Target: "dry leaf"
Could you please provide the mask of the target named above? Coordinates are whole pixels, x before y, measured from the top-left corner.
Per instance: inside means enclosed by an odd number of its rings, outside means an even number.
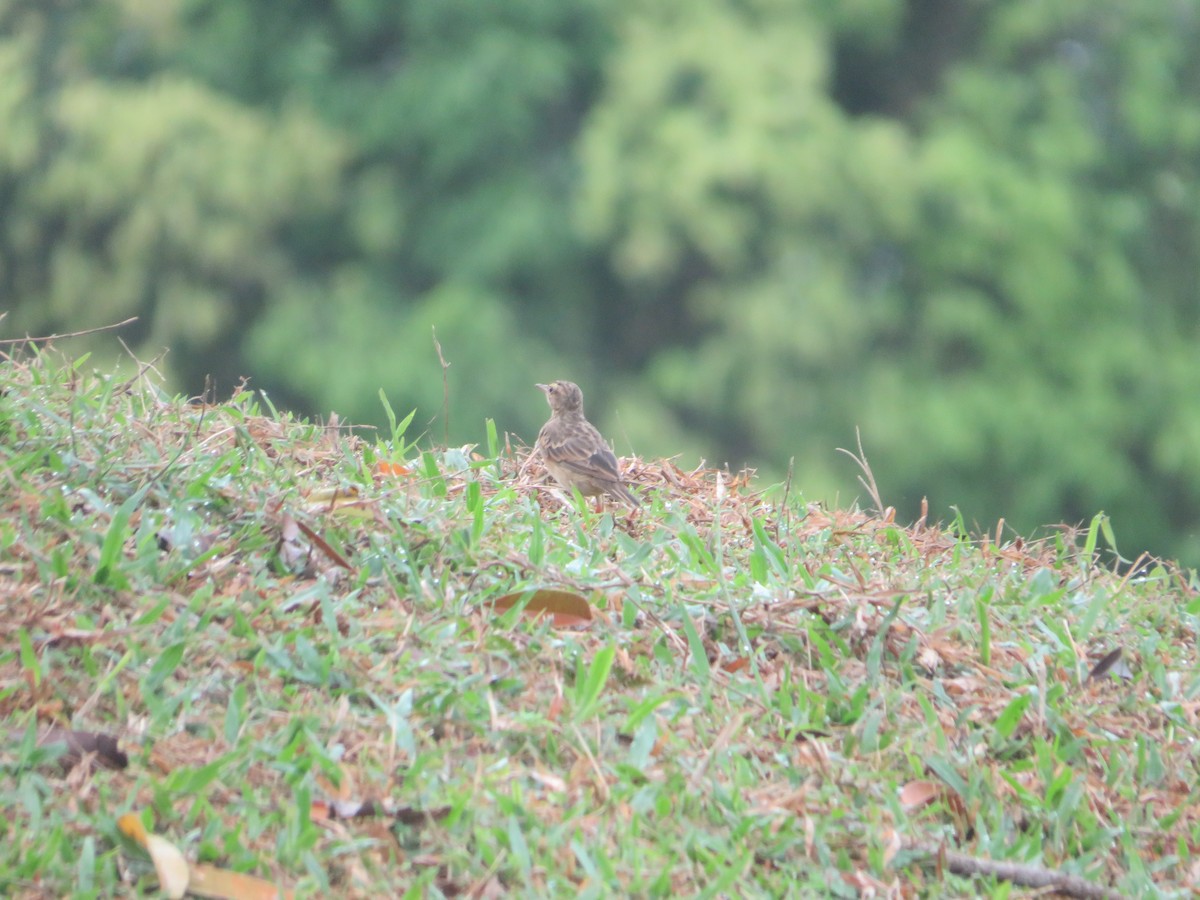
[[[902,841],[900,836],[895,828],[888,827],[883,830],[884,844],[884,854],[883,861],[885,866],[890,867],[896,856],[902,848]]]
[[[380,476],[391,477],[403,477],[411,474],[412,469],[400,464],[382,460],[376,462],[375,473]]]
[[[317,516],[335,514],[342,518],[363,518],[372,516],[370,508],[374,502],[365,497],[361,489],[355,485],[344,487],[320,489],[305,496],[306,504],[304,510],[306,514]]]
[[[331,560],[336,564],[348,570],[353,571],[353,567],[335,550],[330,545],[308,526],[302,522],[296,520],[295,523],[299,530]]]
[[[361,501],[361,490],[356,486],[352,485],[348,487],[323,488],[311,492],[304,498],[308,503],[320,506],[327,510],[332,510],[341,506],[355,503]]]
[[[190,874],[188,863],[178,849],[166,839],[146,831],[139,817],[133,813],[126,813],[117,820],[118,827],[125,835],[139,843],[147,852],[151,858],[158,876],[161,890],[165,895],[175,900],[184,896],[188,889]]]
[[[900,792],[900,800],[903,807],[908,810],[919,808],[931,802],[941,794],[941,786],[930,781],[914,781],[905,785]]]
[[[552,589],[538,589],[510,593],[497,598],[492,604],[493,608],[502,613],[517,605],[525,598],[529,598],[523,609],[523,613],[526,617],[535,618],[544,614],[551,614],[554,626],[559,628],[591,625],[593,617],[592,610],[586,599],[578,594],[567,591]]]
[[[198,864],[191,868],[191,881],[188,890],[193,895],[221,900],[278,900],[294,896],[290,890],[280,891],[275,884],[259,877],[218,868],[207,864]]]

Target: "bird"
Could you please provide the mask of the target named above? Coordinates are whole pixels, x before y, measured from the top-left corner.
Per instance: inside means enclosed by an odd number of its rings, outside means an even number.
[[[624,499],[635,507],[640,507],[640,500],[624,485],[615,455],[596,428],[584,416],[582,391],[575,383],[559,380],[551,383],[536,385],[545,395],[551,410],[551,417],[540,430],[536,443],[546,468],[554,479],[567,490],[575,488],[584,496],[597,496],[607,493]]]

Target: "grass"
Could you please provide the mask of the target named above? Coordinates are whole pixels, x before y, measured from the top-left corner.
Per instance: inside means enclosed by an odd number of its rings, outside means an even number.
[[[158,883],[149,859],[116,825],[131,810],[191,860],[263,876],[302,896],[860,896],[1008,896],[1021,890],[990,859],[1075,877],[1128,896],[1191,895],[1200,840],[1200,693],[1198,577],[1161,561],[1101,566],[1105,519],[1034,542],[969,536],[959,525],[906,527],[856,509],[826,511],[779,487],[638,459],[625,466],[647,503],[637,516],[611,504],[602,514],[541,484],[540,466],[502,444],[492,424],[480,450],[411,446],[393,413],[389,435],[362,437],[281,414],[249,391],[212,406],[162,396],[144,376],[122,383],[45,350],[0,362],[0,809],[0,896],[32,897],[154,895]],[[587,599],[593,618],[580,628],[491,607],[502,595],[534,588],[559,588]],[[127,768],[98,768],[88,754],[55,759],[52,728],[114,734],[129,757]],[[1097,661],[1120,649],[1114,668],[1089,678]]]

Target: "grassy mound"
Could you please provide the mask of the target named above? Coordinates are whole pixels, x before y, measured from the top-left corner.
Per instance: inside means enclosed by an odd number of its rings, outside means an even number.
[[[1200,832],[1200,675],[1196,660],[1200,614],[1196,575],[1153,561],[1111,569],[1098,564],[1104,521],[1034,543],[969,537],[961,528],[909,527],[858,510],[824,511],[780,487],[760,492],[750,479],[632,459],[624,467],[647,504],[637,515],[612,504],[603,513],[546,485],[539,464],[490,435],[481,450],[408,446],[402,422],[380,437],[294,420],[246,391],[217,406],[164,397],[143,377],[120,383],[45,351],[0,362],[0,716],[0,895],[60,897],[156,891],[155,866],[116,821],[129,812],[197,864],[259,875],[301,896],[563,896],[1002,895],[1015,884],[1142,895],[1194,885]]]

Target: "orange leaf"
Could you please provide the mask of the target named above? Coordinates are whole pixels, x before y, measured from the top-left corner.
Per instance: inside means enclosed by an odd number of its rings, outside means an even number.
[[[133,813],[126,813],[119,818],[117,824],[120,831],[128,837],[144,847],[148,833],[147,833],[143,824],[138,816]]]
[[[288,890],[280,891],[274,883],[258,877],[219,868],[205,864],[198,864],[192,868],[192,879],[189,888],[190,893],[198,896],[223,900],[279,900],[279,898],[290,898],[294,895]]]
[[[411,474],[411,469],[401,464],[381,460],[376,463],[375,470],[377,474],[382,476],[401,477]]]
[[[522,612],[526,617],[533,618],[546,614],[551,616],[555,627],[589,626],[593,618],[592,610],[586,599],[580,595],[572,592],[552,589],[537,589],[510,593],[497,598],[492,604],[494,609],[500,612],[507,611],[528,598],[528,602],[524,606]]]

